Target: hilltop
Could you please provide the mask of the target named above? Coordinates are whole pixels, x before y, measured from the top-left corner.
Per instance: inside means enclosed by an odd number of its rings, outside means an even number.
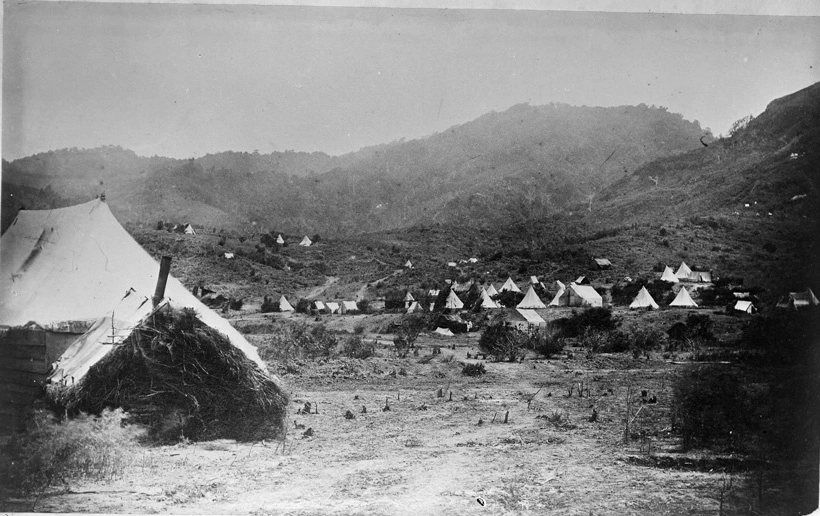
[[[572,203],[583,201],[630,171],[654,159],[691,150],[705,133],[696,122],[689,122],[661,107],[633,106],[606,108],[560,105],[534,106],[520,104],[500,113],[490,113],[475,120],[422,139],[395,142],[336,157],[318,153],[287,152],[268,154],[226,152],[187,160],[141,156],[116,146],[89,150],[63,149],[3,163],[3,181],[10,185],[41,189],[50,188],[71,203],[83,201],[104,192],[112,210],[123,222],[152,225],[158,220],[183,220],[202,227],[239,229],[255,222],[263,228],[341,236],[441,222],[487,228],[556,213]]]

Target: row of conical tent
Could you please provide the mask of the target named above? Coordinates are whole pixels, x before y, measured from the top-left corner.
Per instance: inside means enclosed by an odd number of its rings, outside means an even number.
[[[712,281],[712,277],[710,272],[702,271],[692,271],[685,262],[681,262],[680,266],[676,272],[673,272],[669,266],[666,266],[661,276],[661,280],[673,283],[678,283],[682,280],[696,282],[704,282],[708,283]]]
[[[558,290],[549,305],[544,304],[535,291],[531,284],[521,302],[515,306],[519,309],[543,309],[549,306],[580,306],[599,307],[603,305],[601,296],[594,288],[588,285],[579,285],[574,282],[566,287],[559,281],[555,281]],[[483,286],[480,291],[480,307],[486,309],[503,308],[492,297],[506,290],[521,292],[513,281],[509,278],[498,292],[492,284],[486,290]],[[660,307],[643,286],[631,304],[629,308],[651,308],[656,309]],[[683,286],[669,306],[680,307],[698,307],[684,286]],[[454,291],[450,290],[446,299],[444,307],[450,309],[463,309],[464,304]]]
[[[342,313],[355,312],[359,310],[357,303],[355,301],[323,302],[318,300],[311,303],[311,308],[318,311],[325,311],[332,314],[337,313]],[[296,311],[283,294],[279,300],[279,312],[293,312]]]

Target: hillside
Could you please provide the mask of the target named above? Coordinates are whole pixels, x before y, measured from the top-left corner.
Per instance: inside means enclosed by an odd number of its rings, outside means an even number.
[[[407,227],[414,224],[442,222],[487,228],[551,214],[582,201],[646,162],[695,148],[703,132],[699,126],[663,109],[645,106],[608,108],[581,107],[553,104],[545,106],[517,105],[501,113],[492,113],[423,139],[395,142],[336,157],[323,154],[290,152],[266,154],[228,152],[186,160],[141,157],[118,147],[83,150],[72,149],[48,152],[3,164],[4,183],[35,188],[50,187],[71,202],[80,202],[104,192],[113,212],[123,221],[151,225],[158,220],[185,220],[201,227],[239,228],[255,222],[265,229],[341,235]]]

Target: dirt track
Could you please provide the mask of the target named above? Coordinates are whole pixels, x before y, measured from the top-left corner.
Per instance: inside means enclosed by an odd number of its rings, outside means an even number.
[[[390,358],[387,349],[368,361],[340,359],[308,364],[299,374],[283,377],[293,395],[284,452],[280,441],[253,444],[217,441],[145,449],[124,477],[111,483],[71,486],[72,492],[48,495],[38,500],[35,511],[136,513],[325,514],[488,514],[510,513],[611,514],[716,514],[722,473],[661,469],[631,464],[625,458],[640,453],[639,442],[622,445],[627,385],[632,384],[633,402],[639,405],[641,388],[657,395],[658,403],[644,409],[632,426],[655,435],[653,453],[668,454],[675,444],[663,428],[667,423],[669,380],[676,366],[660,361],[636,361],[623,355],[506,363],[486,363],[488,374],[473,378],[462,376],[459,362],[475,351],[476,336],[459,337],[457,350],[442,349],[442,355],[426,356],[432,345],[453,342],[421,337],[421,357]],[[15,500],[4,503],[6,510],[31,510],[30,502]],[[296,415],[308,400],[319,414]],[[590,396],[577,397],[578,382],[588,386]],[[343,417],[347,409],[356,415],[354,420]],[[599,420],[588,421],[594,407]],[[569,385],[574,385],[573,397],[567,397]],[[311,428],[313,437],[302,435]]]

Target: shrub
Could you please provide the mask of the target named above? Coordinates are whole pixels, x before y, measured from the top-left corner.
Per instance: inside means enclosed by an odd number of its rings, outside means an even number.
[[[546,358],[548,358],[562,351],[565,345],[565,339],[561,337],[558,331],[548,327],[546,328],[540,328],[531,334],[528,339],[527,347]]]
[[[123,424],[128,415],[120,409],[103,411],[99,417],[80,414],[72,419],[61,422],[49,412],[41,409],[34,413],[34,424],[25,435],[18,436],[10,441],[0,465],[0,476],[9,487],[17,488],[26,494],[41,491],[58,482],[63,483],[79,480],[111,480],[121,475],[132,462],[138,446],[138,440],[144,436],[145,430],[139,426]]]
[[[357,307],[361,313],[367,313],[369,309],[369,300],[365,299],[361,300],[357,302]]]
[[[486,373],[485,367],[483,363],[479,362],[480,363],[467,363],[463,365],[462,370],[462,374],[468,376],[478,376],[482,375]]]
[[[299,299],[294,307],[294,310],[299,313],[308,314],[310,313],[311,302],[307,299],[301,298],[303,299]]]
[[[350,358],[363,359],[369,358],[375,355],[375,341],[366,342],[361,335],[352,335],[345,340],[342,346],[342,354]]]
[[[406,358],[407,354],[414,344],[419,332],[415,330],[403,327],[396,336],[395,334],[393,341],[396,354],[401,358]]]
[[[568,337],[578,337],[582,335],[587,328],[594,330],[605,331],[614,330],[620,322],[618,319],[612,317],[612,313],[609,308],[597,307],[593,307],[585,310],[579,313],[573,310],[571,317],[556,320],[555,323],[561,331],[563,336]]]
[[[479,347],[482,352],[492,355],[496,360],[501,361],[503,360],[514,361],[525,353],[524,347],[526,343],[527,337],[524,333],[511,326],[507,326],[502,323],[496,323],[486,327],[479,340]]]
[[[261,313],[280,312],[279,302],[274,300],[267,295],[263,297],[263,302],[261,308]]]

